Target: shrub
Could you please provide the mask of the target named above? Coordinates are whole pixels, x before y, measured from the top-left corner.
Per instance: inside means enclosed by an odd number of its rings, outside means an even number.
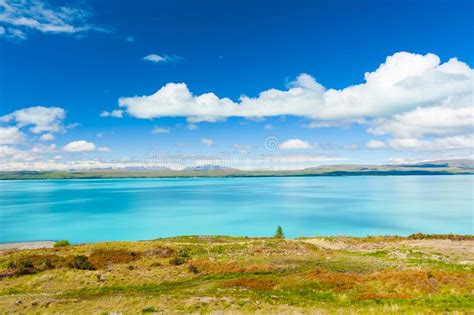
[[[274,236],[274,238],[279,239],[284,239],[285,237],[281,226],[278,226]]]
[[[188,270],[192,273],[196,274],[200,272],[199,271],[197,267],[195,265],[191,264],[190,264],[188,268]]]
[[[54,243],[54,247],[63,247],[68,246],[70,245],[69,241],[65,240],[59,240]]]
[[[145,255],[150,256],[155,256],[161,258],[167,258],[172,256],[175,255],[175,251],[171,248],[164,246],[160,246],[153,249],[149,250],[145,252]]]
[[[92,263],[90,262],[86,256],[81,255],[79,256],[74,256],[74,257],[70,263],[69,266],[72,268],[83,270],[94,270],[96,269]]]
[[[20,275],[33,274],[37,272],[34,267],[33,262],[29,259],[22,259],[15,262],[10,262],[9,267],[9,269],[13,269],[14,271],[14,275]]]
[[[186,259],[182,257],[175,257],[169,260],[170,265],[178,266],[184,264],[186,261]]]
[[[124,250],[111,250],[102,249],[94,251],[90,256],[89,259],[94,266],[99,269],[103,269],[110,265],[115,264],[123,264],[130,263],[136,260],[140,257],[140,254],[135,252]]]

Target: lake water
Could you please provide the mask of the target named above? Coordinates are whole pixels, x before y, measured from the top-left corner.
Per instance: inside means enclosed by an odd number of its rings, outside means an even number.
[[[136,179],[60,180],[16,181],[0,181],[0,242],[67,239],[73,242],[86,242],[106,240],[136,240],[179,235],[202,234],[218,234],[242,236],[271,236],[278,225],[282,226],[286,236],[337,235],[355,235],[360,236],[390,234],[406,235],[415,232],[473,234],[473,190],[474,176],[457,176],[385,176],[242,178]]]

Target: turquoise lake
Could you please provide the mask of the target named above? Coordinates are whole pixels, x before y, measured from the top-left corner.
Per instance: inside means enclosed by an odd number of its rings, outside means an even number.
[[[394,234],[405,235],[415,232],[473,234],[473,175],[449,176],[377,176],[321,177],[202,178],[59,180],[16,181],[0,181],[0,242],[66,239],[76,243],[109,240],[137,240],[180,235],[203,234],[217,234],[243,236],[272,236],[278,224],[282,226],[285,233],[288,237],[319,235],[353,235],[357,236]]]

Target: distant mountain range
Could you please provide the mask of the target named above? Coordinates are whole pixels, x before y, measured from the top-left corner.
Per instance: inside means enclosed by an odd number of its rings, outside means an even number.
[[[277,171],[259,170],[253,170],[247,171],[224,167],[217,165],[204,165],[192,167],[188,167],[180,171],[173,170],[163,167],[156,168],[140,167],[113,169],[81,170],[59,171],[6,171],[0,172],[0,180],[17,179],[61,179],[84,178],[139,178],[182,177],[227,177],[300,176],[363,176],[367,175],[374,176],[399,175],[451,175],[474,174],[474,160],[466,159],[454,159],[452,160],[441,160],[420,162],[416,163],[385,165],[327,165],[299,170],[281,170]]]
[[[187,167],[182,171],[238,171],[238,169],[225,167],[217,165],[199,165],[201,166]]]

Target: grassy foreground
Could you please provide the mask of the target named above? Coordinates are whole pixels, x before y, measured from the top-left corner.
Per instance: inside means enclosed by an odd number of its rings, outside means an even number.
[[[225,313],[309,313],[379,313],[474,312],[474,236],[437,236],[415,235],[409,238],[397,237],[377,237],[355,238],[346,237],[310,238],[291,240],[264,238],[243,238],[216,236],[193,236],[134,242],[115,242],[65,246],[55,248],[4,252],[0,254],[0,313],[71,313],[75,314],[205,313],[221,310]]]

